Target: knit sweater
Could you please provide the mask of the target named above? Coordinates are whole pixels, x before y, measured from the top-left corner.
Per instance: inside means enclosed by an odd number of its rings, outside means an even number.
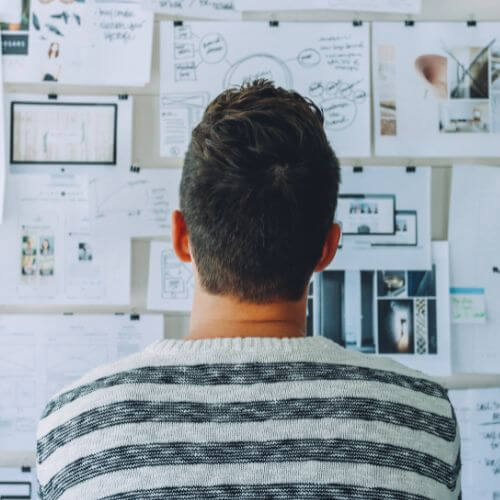
[[[348,351],[322,336],[292,339],[262,338],[230,338],[192,341],[164,340],[151,345],[144,352],[95,370],[54,397],[46,407],[39,425],[37,446],[38,474],[42,499],[104,499],[247,499],[380,499],[389,500],[458,499],[460,490],[459,438],[456,419],[445,389],[428,377],[388,359]]]

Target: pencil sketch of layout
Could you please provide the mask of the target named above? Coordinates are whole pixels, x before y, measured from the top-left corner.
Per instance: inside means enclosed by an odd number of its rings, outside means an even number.
[[[191,310],[194,291],[194,278],[191,264],[182,262],[177,258],[170,242],[164,241],[152,241],[151,246],[149,270],[148,299],[148,309],[154,310],[175,311],[185,311],[187,312]]]
[[[350,23],[331,23],[323,25],[316,23],[281,23],[277,26],[263,23],[184,22],[181,26],[165,21],[161,29],[162,56],[161,63],[161,156],[182,156],[186,151],[192,130],[200,120],[207,103],[223,90],[259,79],[267,79],[286,89],[293,89],[310,98],[324,110],[325,128],[332,145],[340,156],[370,156],[370,112],[369,37],[368,26],[355,27]]]

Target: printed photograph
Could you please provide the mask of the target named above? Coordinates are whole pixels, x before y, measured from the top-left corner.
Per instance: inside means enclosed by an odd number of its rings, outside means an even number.
[[[40,256],[50,256],[54,255],[54,237],[52,236],[41,236],[40,239]]]
[[[378,352],[382,354],[414,354],[414,318],[413,314],[414,304],[412,300],[405,299],[399,300],[378,300]]]
[[[378,47],[379,57],[378,71],[379,87],[380,124],[380,132],[382,136],[393,136],[397,135],[397,117],[396,94],[396,82],[397,80],[395,60],[395,47],[392,45],[382,45]]]
[[[408,297],[436,297],[436,291],[435,266],[433,266],[433,271],[408,271]]]
[[[8,0],[1,3],[0,12],[4,21],[0,23],[0,28],[2,32],[2,53],[5,55],[28,55],[28,33],[30,21],[30,0]]]
[[[378,206],[376,203],[360,202],[362,203],[354,202],[350,206],[350,213],[355,215],[360,214],[378,214]]]
[[[450,96],[453,99],[489,99],[489,45],[482,47],[473,47],[455,48],[447,52],[449,60]]]
[[[39,276],[54,276],[55,261],[54,254],[55,249],[54,244],[54,236],[40,236],[39,259]]]
[[[21,274],[24,276],[32,276],[36,274],[37,270],[36,265],[37,267],[37,247],[35,238],[30,235],[23,235],[21,245]]]
[[[448,59],[442,55],[432,54],[425,54],[418,57],[415,61],[415,70],[424,83],[428,91],[437,98],[444,99],[448,98]]]
[[[93,255],[91,246],[86,242],[79,242],[78,245],[78,260],[86,262],[94,260],[93,259]]]
[[[500,92],[500,47],[496,47],[492,50],[491,55],[491,88],[493,92]]]
[[[489,101],[456,100],[458,101],[449,101],[440,105],[440,114],[439,129],[441,133],[490,133],[490,118]]]
[[[397,297],[406,296],[407,290],[407,279],[405,271],[377,271],[377,291],[379,297]]]

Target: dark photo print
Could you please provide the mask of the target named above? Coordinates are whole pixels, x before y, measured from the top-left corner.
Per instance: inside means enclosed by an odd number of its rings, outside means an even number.
[[[377,271],[377,279],[378,297],[397,297],[406,296],[407,287],[406,271]]]
[[[436,297],[436,291],[435,266],[433,266],[433,271],[422,271],[408,272],[408,297]]]
[[[414,354],[414,325],[413,300],[378,300],[378,337],[379,353],[384,354]]]

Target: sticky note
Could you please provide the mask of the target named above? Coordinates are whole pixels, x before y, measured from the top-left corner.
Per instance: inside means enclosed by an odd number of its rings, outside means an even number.
[[[455,324],[485,324],[487,319],[486,312],[485,293],[483,288],[450,288],[451,306],[451,321]]]

